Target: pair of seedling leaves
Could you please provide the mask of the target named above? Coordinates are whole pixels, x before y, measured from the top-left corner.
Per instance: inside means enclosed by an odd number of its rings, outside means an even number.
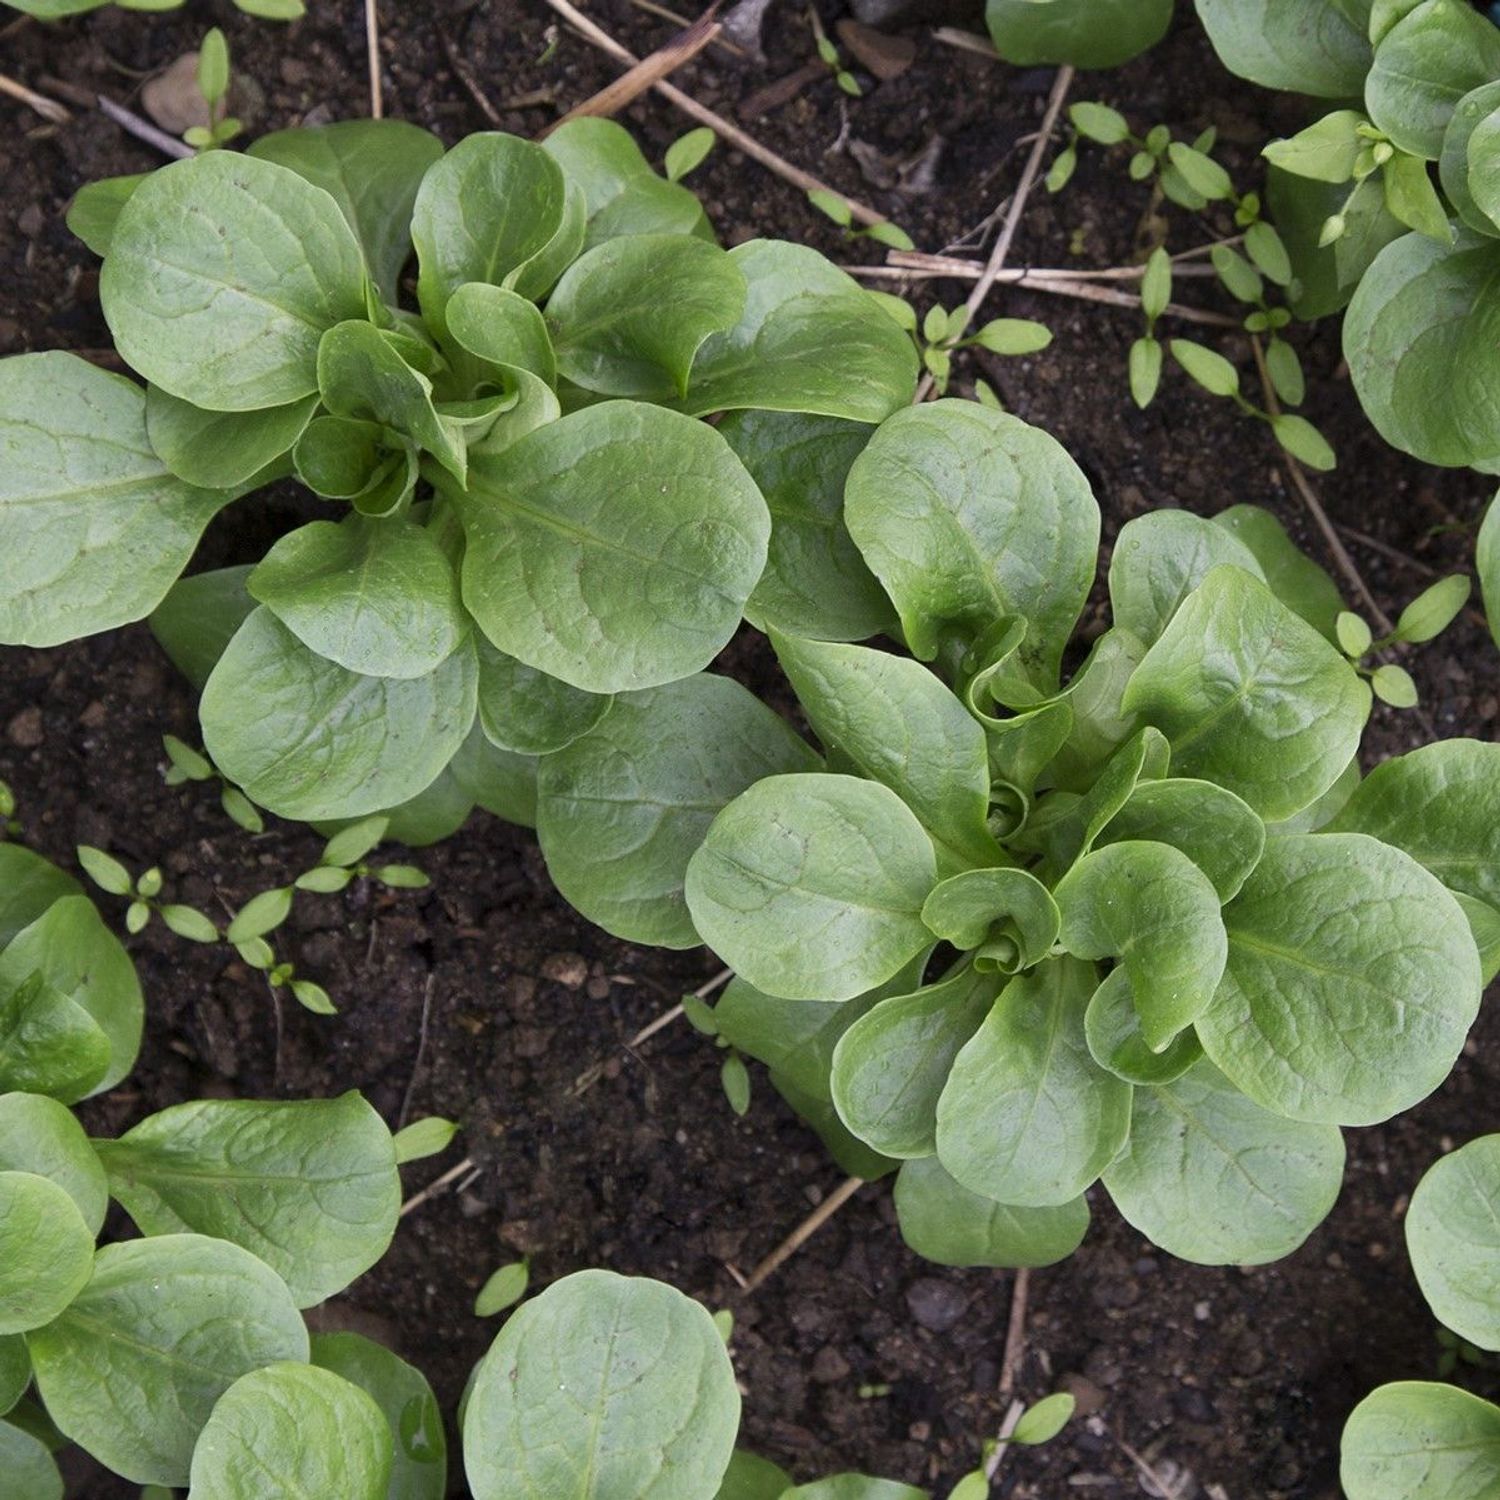
[[[586,119],[557,130],[543,147],[503,134],[474,135],[446,153],[431,134],[400,122],[360,122],[270,135],[242,155],[220,151],[85,191],[69,221],[104,256],[100,297],[120,352],[149,388],[55,352],[0,362],[0,424],[9,460],[0,481],[0,537],[9,559],[0,593],[0,639],[46,646],[157,611],[180,656],[210,667],[201,709],[213,761],[257,803],[299,820],[359,817],[403,804],[439,779],[477,726],[500,752],[527,756],[558,748],[604,713],[614,692],[654,687],[701,670],[730,638],[765,571],[773,526],[765,498],[706,414],[757,408],[876,422],[911,398],[916,370],[912,345],[875,300],[814,251],[772,240],[719,249],[694,196],[654,174],[618,125]],[[289,472],[344,513],[286,534],[252,571],[202,576],[169,595],[210,519],[237,497]],[[827,518],[790,515],[778,551],[809,567]],[[416,243],[418,315],[399,306],[400,275]],[[794,573],[785,585],[812,590],[817,577]]]
[[[1214,521],[1167,511],[1128,524],[1108,570],[1114,621],[1064,688],[1058,670],[1094,579],[1099,516],[1085,477],[1052,439],[1010,416],[946,400],[894,415],[855,454],[842,489],[847,530],[888,594],[914,657],[773,632],[771,638],[824,755],[734,684],[709,675],[620,701],[600,726],[540,766],[537,826],[558,887],[585,915],[633,941],[711,945],[739,975],[714,1013],[723,1036],[771,1065],[773,1079],[861,1176],[904,1162],[896,1195],[908,1239],[932,1259],[997,1263],[1055,1260],[1076,1246],[1088,1222],[1083,1194],[1100,1176],[1126,1216],[1165,1247],[1192,1260],[1250,1262],[1289,1253],[1330,1208],[1342,1174],[1341,1126],[1377,1122],[1423,1098],[1452,1067],[1495,962],[1498,748],[1464,741],[1434,745],[1384,765],[1361,785],[1356,760],[1371,694],[1334,642],[1338,592],[1264,511],[1237,506]]]
[[[1484,1500],[1500,1491],[1500,1408],[1454,1385],[1407,1380],[1378,1388],[1353,1411],[1343,1433],[1341,1479],[1349,1500]],[[1500,1352],[1500,1135],[1476,1139],[1431,1167],[1413,1194],[1404,1224],[1407,1248],[1419,1285],[1435,1316],[1456,1335],[1478,1350]]]

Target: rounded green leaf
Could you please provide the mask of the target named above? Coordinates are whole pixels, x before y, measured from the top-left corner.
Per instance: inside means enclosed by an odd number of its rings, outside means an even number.
[[[306,1328],[283,1282],[258,1258],[234,1244],[193,1234],[106,1245],[96,1256],[92,1278],[61,1317],[28,1337],[37,1383],[47,1411],[60,1430],[113,1471],[137,1483],[185,1487],[195,1440],[219,1398],[243,1373],[280,1360],[304,1361],[309,1353]]]
[[[1224,527],[1182,510],[1159,510],[1126,522],[1114,544],[1109,569],[1109,587],[1113,624],[1128,630],[1148,646],[1155,642],[1170,623],[1180,605],[1216,565],[1231,564],[1259,579],[1266,577],[1259,562],[1249,548]]]
[[[1171,742],[1173,771],[1180,776],[1212,782],[1231,790],[1268,822],[1289,817],[1321,796],[1345,769],[1358,748],[1370,702],[1370,692],[1340,653],[1250,574],[1230,565],[1214,568],[1186,600],[1133,675],[1124,695],[1124,708],[1159,728]]]
[[[108,1041],[108,1061],[101,1075],[77,1086],[80,1093],[95,1094],[111,1088],[130,1072],[139,1050],[144,1018],[144,1000],[130,957],[87,898],[80,895],[57,899],[0,953],[0,997],[37,974],[53,990],[83,1010]],[[64,1092],[64,1102],[72,1102],[77,1093]]]
[[[787,1491],[781,1500],[929,1500],[928,1492],[901,1482],[872,1477],[857,1473],[842,1473],[814,1481]]]
[[[1476,542],[1476,568],[1479,575],[1484,605],[1492,636],[1500,643],[1500,507],[1491,500],[1481,524]]]
[[[773,633],[772,644],[814,732],[827,750],[896,793],[940,845],[945,860],[956,867],[996,861],[999,852],[987,824],[990,799],[989,753],[983,728],[936,674],[912,659],[857,645],[819,642]]]
[[[1068,1258],[1082,1242],[1091,1221],[1087,1201],[1081,1197],[1062,1205],[1040,1208],[1019,1208],[998,1204],[961,1186],[946,1171],[935,1156],[903,1163],[895,1184],[894,1199],[901,1233],[908,1246],[924,1259],[951,1266],[1042,1267]]]
[[[1478,233],[1492,236],[1500,235],[1500,222],[1494,215],[1500,211],[1500,163],[1496,154],[1500,139],[1500,81],[1481,84],[1460,99],[1444,133],[1439,162],[1439,173],[1443,191],[1463,222]]]
[[[401,1193],[392,1138],[382,1119],[356,1091],[335,1099],[300,1101],[203,1100],[177,1105],[151,1116],[116,1140],[97,1143],[113,1193],[146,1235],[192,1231],[230,1241],[254,1253],[283,1278],[298,1306],[313,1306],[345,1288],[380,1258],[394,1236]]]
[[[354,514],[343,522],[315,521],[282,537],[248,578],[248,591],[314,653],[361,675],[408,679],[431,674],[456,651],[471,629],[460,599],[456,571],[432,532],[405,519],[372,520]]]
[[[1381,37],[1364,88],[1365,107],[1372,121],[1399,149],[1431,161],[1440,158],[1444,134],[1459,99],[1500,74],[1500,36],[1493,24],[1461,0],[1424,0],[1404,13]]]
[[[13,1409],[29,1387],[31,1379],[31,1365],[23,1335],[0,1335],[0,1417]]]
[[[408,680],[360,675],[314,654],[263,605],[239,629],[208,680],[199,708],[207,751],[222,772],[257,803],[282,816],[306,820],[358,817],[398,805],[429,786],[451,760],[475,721],[478,670],[473,649],[456,650],[433,673]],[[258,705],[254,716],[244,712],[247,701]]]
[[[226,412],[203,410],[153,385],[147,390],[146,417],[151,446],[174,475],[193,485],[229,489],[261,482],[262,471],[291,450],[311,419],[319,401],[315,394],[284,405],[245,412]]]
[[[877,424],[910,401],[916,382],[917,359],[911,341],[853,279],[812,248],[781,241],[751,240],[728,253],[749,287],[743,314],[733,328],[710,337],[697,352],[685,397],[675,404],[691,416],[743,408],[802,412]]]
[[[1178,1033],[1164,1049],[1154,1052],[1144,1040],[1127,970],[1122,966],[1112,971],[1095,990],[1084,1015],[1084,1033],[1089,1053],[1101,1067],[1130,1084],[1167,1083],[1177,1078],[1203,1055],[1203,1048],[1191,1026]]]
[[[1084,1040],[1084,1014],[1097,981],[1093,965],[1062,957],[1011,980],[972,1040],[959,1053],[937,1108],[937,1153],[944,1167],[961,1185],[996,1201],[1018,1206],[1051,1207],[1070,1202],[1090,1186],[1125,1143],[1130,1119],[1131,1087],[1096,1064]]]
[[[411,227],[420,265],[418,291],[424,317],[433,329],[443,328],[446,303],[459,286],[472,281],[506,287],[532,298],[542,295],[583,246],[582,204],[575,223],[569,218],[567,185],[562,171],[546,150],[531,142],[498,132],[481,132],[465,137],[426,172],[415,199]]]
[[[38,918],[59,898],[83,894],[78,882],[35,852],[13,842],[0,843],[0,950],[10,943],[18,933]]]
[[[244,586],[253,567],[248,565],[208,571],[177,580],[148,620],[153,634],[176,668],[200,691],[231,638],[256,605]]]
[[[1413,232],[1382,249],[1360,281],[1345,320],[1342,344],[1356,391],[1367,415],[1387,442],[1430,463],[1452,466],[1475,464],[1500,455],[1500,399],[1495,382],[1495,321],[1500,318],[1500,256],[1492,243],[1465,236],[1452,248]],[[1431,401],[1432,390],[1445,392],[1443,401]]]
[[[943,400],[900,411],[880,427],[851,469],[846,490],[846,518],[852,537],[895,604],[914,655],[930,660],[950,635],[969,643],[1004,620],[1024,619],[1028,631],[1018,653],[1025,674],[1046,692],[1055,689],[1061,655],[1089,592],[1095,572],[1099,516],[1087,479],[1052,437],[1014,417],[969,402]]]
[[[531,373],[550,386],[556,383],[557,369],[556,355],[545,317],[535,305],[515,292],[473,281],[457,288],[444,310],[450,335],[463,350],[480,360],[504,369],[520,369]]]
[[[791,1477],[780,1467],[747,1451],[737,1449],[733,1455],[720,1488],[713,1500],[780,1500],[792,1486]]]
[[[680,948],[701,942],[687,909],[683,888],[689,860],[701,843],[716,813],[747,789],[772,774],[816,768],[818,758],[781,718],[736,682],[711,674],[700,674],[657,688],[620,696],[603,722],[565,748],[542,758],[538,767],[536,824],[548,869],[561,894],[591,921],[628,940]]]
[[[706,1309],[665,1284],[586,1270],[556,1283],[512,1315],[476,1371],[463,1424],[465,1469],[476,1500],[520,1500],[539,1494],[550,1500],[596,1500],[628,1496],[635,1500],[700,1500],[714,1493],[731,1459],[741,1405],[725,1344]]]
[[[802,414],[750,410],[731,413],[717,426],[763,493],[773,520],[766,569],[746,606],[746,616],[761,629],[775,628],[807,639],[860,640],[895,629],[894,610],[848,533],[843,517],[844,487],[849,468],[873,431],[867,424]]]
[[[354,1333],[315,1334],[311,1340],[311,1363],[353,1383],[371,1396],[385,1415],[395,1445],[387,1500],[442,1500],[447,1492],[447,1445],[441,1413],[428,1380],[416,1369],[383,1346]]]
[[[1223,984],[1197,1025],[1205,1050],[1231,1081],[1261,1105],[1296,1120],[1358,1125],[1379,1122],[1420,1101],[1449,1074],[1477,1012],[1481,987],[1479,957],[1464,913],[1440,883],[1404,852],[1359,833],[1318,833],[1272,838],[1257,869],[1223,913],[1230,946]]]
[[[1032,875],[1020,869],[988,868],[962,871],[935,886],[923,906],[922,919],[932,932],[963,952],[1000,939],[1009,939],[1015,950],[1015,969],[1029,967],[1045,958],[1057,939],[1061,918],[1051,893]]]
[[[1479,1138],[1439,1160],[1425,1175],[1412,1197],[1405,1223],[1406,1240],[1414,1274],[1436,1318],[1464,1339],[1486,1350],[1500,1349],[1500,1135]]]
[[[0,1087],[75,1102],[94,1089],[108,1068],[112,1052],[109,1038],[84,1008],[36,972],[12,986],[8,980],[0,990]]]
[[[0,1170],[0,1335],[25,1333],[42,1327],[61,1315],[89,1279],[94,1259],[94,1238],[71,1195],[58,1183],[29,1171]]]
[[[1364,833],[1406,852],[1454,891],[1500,906],[1500,745],[1469,739],[1454,739],[1432,744],[1384,762],[1359,784],[1329,826],[1332,831]]]
[[[64,1500],[64,1484],[56,1463],[45,1444],[31,1434],[7,1422],[0,1421],[0,1473],[6,1477],[7,1493],[15,1500]]]
[[[1371,50],[1368,38],[1339,5],[1325,0],[1196,0],[1198,14],[1221,60],[1233,73],[1269,88],[1329,98],[1346,98],[1360,94],[1370,64]]]
[[[1295,544],[1275,515],[1259,506],[1242,504],[1218,512],[1213,523],[1230,531],[1254,556],[1274,596],[1329,639],[1334,639],[1336,617],[1344,607],[1337,587],[1330,575]]]
[[[1261,1264],[1295,1251],[1329,1211],[1340,1189],[1345,1152],[1337,1127],[1292,1121],[1264,1109],[1238,1091],[1205,1059],[1172,1083],[1136,1089],[1127,1149],[1104,1172],[1104,1185],[1124,1218],[1167,1252],[1200,1264]]]
[[[347,120],[323,126],[304,126],[263,135],[247,147],[247,154],[277,163],[330,193],[361,245],[368,265],[387,302],[396,303],[398,277],[412,250],[411,214],[423,176],[443,153],[442,144],[431,132],[400,120]]]
[[[884,982],[932,941],[919,913],[937,877],[932,844],[911,811],[885,786],[848,776],[804,774],[773,776],[758,782],[719,813],[687,868],[686,902],[703,940],[755,987],[791,1000],[843,1000]]]
[[[770,524],[763,499],[730,449],[711,427],[644,403],[608,402],[566,415],[472,465],[470,490],[454,495],[468,538],[462,573],[464,601],[492,643],[508,654],[590,692],[614,692],[660,685],[704,668],[730,639],[764,564]]]
[[[172,475],[154,451],[146,429],[146,394],[132,382],[65,352],[46,352],[0,359],[0,540],[7,561],[0,577],[0,641],[46,647],[140,619],[155,607],[187,563],[209,521],[232,497],[221,491],[194,488]]]
[[[127,362],[153,384],[198,407],[230,412],[280,406],[317,391],[317,348],[323,332],[342,320],[363,317],[366,272],[360,247],[333,198],[290,170],[234,152],[211,151],[160,169],[139,186],[121,211],[101,273],[100,296],[116,345]]]
[[[382,1410],[366,1392],[333,1372],[312,1365],[278,1362],[242,1375],[216,1402],[192,1453],[190,1480],[194,1500],[304,1500],[311,1496],[338,1496],[340,1500],[386,1500],[392,1460],[392,1434]]]
[[[937,1149],[938,1103],[955,1061],[991,1009],[1002,983],[999,977],[964,965],[956,974],[913,993],[884,999],[852,1024],[835,1047],[830,1082],[833,1101],[841,1119],[853,1133],[883,1155],[899,1160],[929,1156]]]
[[[665,402],[685,395],[695,355],[708,336],[734,328],[745,308],[746,281],[730,254],[705,240],[683,235],[638,235],[612,239],[583,254],[564,274],[546,304],[560,374],[585,389],[610,396]]]
[[[478,696],[479,721],[488,739],[499,748],[523,754],[542,755],[564,748],[594,727],[610,710],[613,700],[610,696],[588,693],[501,653],[483,637],[476,638],[479,665]]]
[[[1173,11],[1173,0],[987,0],[985,18],[991,38],[1002,59],[1020,66],[1067,63],[1085,69],[1114,68],[1158,43],[1167,31]]]
[[[105,1172],[84,1130],[70,1110],[54,1099],[37,1094],[13,1092],[0,1095],[0,1171],[30,1173],[50,1180],[64,1190],[74,1202],[90,1234],[97,1235],[104,1222],[109,1196]]]
[[[1344,1428],[1341,1447],[1340,1479],[1349,1500],[1490,1500],[1500,1485],[1500,1407],[1453,1386],[1412,1380],[1382,1386],[1356,1406]]]

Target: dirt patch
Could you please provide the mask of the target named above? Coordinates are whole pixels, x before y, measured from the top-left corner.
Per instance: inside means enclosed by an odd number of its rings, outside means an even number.
[[[414,858],[433,878],[429,892],[391,894],[358,883],[339,897],[301,897],[285,948],[341,1005],[333,1019],[277,1008],[245,967],[152,930],[131,944],[150,998],[146,1050],[130,1083],[90,1109],[96,1130],[122,1129],[153,1109],[194,1095],[305,1096],[361,1087],[388,1119],[435,1111],[464,1122],[456,1150],[407,1174],[416,1187],[466,1151],[485,1165],[481,1177],[410,1216],[388,1258],[331,1313],[376,1329],[429,1372],[448,1411],[492,1331],[470,1314],[474,1291],[502,1260],[530,1252],[536,1285],[590,1263],[659,1276],[737,1315],[736,1360],[746,1387],[746,1441],[806,1477],[848,1466],[942,1488],[967,1467],[1002,1415],[995,1393],[1011,1278],[925,1266],[900,1245],[886,1188],[868,1187],[756,1298],[743,1300],[724,1264],[753,1265],[840,1176],[760,1077],[749,1117],[737,1122],[722,1100],[713,1046],[679,1025],[633,1057],[617,1045],[715,968],[710,956],[640,950],[603,937],[557,899],[530,835],[478,814],[459,836]],[[1157,1254],[1099,1199],[1091,1238],[1068,1264],[1034,1275],[1022,1393],[1033,1398],[1065,1379],[1092,1413],[1054,1444],[1006,1466],[1002,1496],[1139,1495],[1144,1488],[1121,1439],[1167,1475],[1184,1469],[1234,1500],[1316,1500],[1336,1494],[1336,1437],[1348,1408],[1379,1380],[1433,1374],[1438,1347],[1402,1250],[1398,1207],[1443,1146],[1500,1126],[1492,1054],[1497,1022],[1486,1016],[1452,1080],[1398,1124],[1351,1134],[1347,1185],[1336,1211],[1299,1254],[1269,1269],[1208,1271]],[[177,896],[212,911],[286,879],[316,859],[318,840],[287,824],[251,840],[228,822],[204,788],[163,786],[161,733],[195,738],[193,698],[138,627],[55,651],[0,653],[0,772],[17,790],[29,841],[65,865],[80,840],[103,845],[137,866],[160,861]],[[1242,500],[1268,505],[1321,556],[1264,432],[1176,377],[1146,414],[1129,404],[1123,371],[1134,315],[1015,291],[997,294],[992,310],[1045,319],[1057,340],[1036,358],[989,362],[985,372],[1012,410],[1055,433],[1091,474],[1111,537],[1130,516],[1171,503],[1208,513]],[[914,66],[854,101],[820,78],[749,129],[791,159],[896,216],[924,249],[942,249],[982,221],[1012,184],[1051,75],[1008,69],[916,34]],[[131,98],[142,76],[193,44],[210,17],[229,30],[237,67],[258,85],[255,129],[357,115],[365,108],[361,7],[317,0],[307,22],[281,30],[195,0],[185,16],[104,12],[52,29],[26,25],[0,39],[3,70],[45,89],[49,77]],[[67,198],[86,179],[152,167],[159,159],[93,113],[57,128],[0,101],[0,351],[107,348],[93,260],[61,224]],[[487,121],[447,60],[444,31],[508,129],[529,134],[616,72],[534,0],[386,8],[386,109],[456,139]],[[1341,468],[1318,485],[1332,515],[1395,553],[1351,541],[1371,588],[1393,610],[1438,571],[1464,568],[1485,484],[1402,461],[1366,427],[1341,370],[1336,327],[1296,334],[1311,377],[1308,413],[1337,444]],[[1151,56],[1074,90],[1187,132],[1217,123],[1240,172],[1252,171],[1253,142],[1296,121],[1299,107],[1227,78],[1186,19]],[[1144,200],[1117,160],[1090,150],[1066,192],[1032,202],[1013,259],[1040,265],[1114,265],[1130,259]],[[764,234],[806,239],[844,262],[877,259],[753,164],[721,146],[694,180],[727,241]],[[1499,712],[1493,643],[1466,622],[1413,663],[1439,732],[1493,738]],[[784,2],[770,11],[763,64],[710,48],[681,78],[693,94],[722,111],[808,62],[813,49],[802,13]],[[215,562],[249,559],[307,503],[276,495],[240,504],[212,530],[204,555]],[[589,11],[641,53],[672,29],[621,0]],[[686,125],[665,103],[644,101],[626,116],[655,160]],[[1382,755],[1415,742],[1412,718],[1378,709],[1373,746]],[[769,670],[755,642],[732,647],[728,667],[757,686]],[[97,1500],[135,1492],[94,1475],[77,1492]],[[611,1059],[605,1078],[580,1096],[574,1080],[592,1060]],[[882,189],[905,167],[922,192]],[[1207,236],[1185,223],[1173,233],[1179,249]],[[838,142],[868,146],[864,172]]]

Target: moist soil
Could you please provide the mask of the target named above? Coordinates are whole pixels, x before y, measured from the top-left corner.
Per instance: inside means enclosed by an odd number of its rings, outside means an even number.
[[[642,950],[608,938],[558,899],[531,834],[478,813],[455,838],[411,856],[432,878],[427,891],[390,893],[361,880],[339,896],[301,896],[280,945],[340,1006],[330,1018],[278,1003],[245,965],[152,928],[129,942],[149,999],[145,1048],[131,1080],[87,1111],[97,1134],[125,1129],[151,1111],[196,1096],[307,1098],[359,1087],[392,1124],[431,1113],[463,1122],[448,1153],[405,1170],[413,1192],[467,1153],[483,1171],[409,1214],[384,1262],[318,1316],[383,1338],[429,1373],[448,1412],[497,1325],[472,1316],[474,1292],[497,1265],[528,1254],[534,1287],[586,1265],[653,1275],[734,1314],[747,1443],[806,1478],[854,1468],[946,1491],[1002,1420],[997,1386],[1014,1278],[926,1265],[901,1244],[886,1184],[868,1185],[754,1297],[736,1282],[841,1181],[837,1168],[758,1074],[748,1115],[727,1108],[714,1046],[680,1021],[634,1052],[623,1041],[719,967],[709,953]],[[1319,1500],[1336,1495],[1337,1436],[1349,1407],[1381,1380],[1433,1376],[1441,1348],[1404,1256],[1400,1215],[1421,1173],[1443,1150],[1500,1125],[1492,1013],[1438,1094],[1390,1126],[1348,1132],[1349,1170],[1340,1203],[1299,1253],[1272,1267],[1204,1269],[1157,1252],[1095,1193],[1095,1227],[1070,1262],[1032,1275],[1019,1395],[1073,1389],[1082,1414],[1055,1443],[1008,1459],[995,1493],[1019,1497],[1160,1495],[1211,1500]],[[216,913],[315,863],[316,835],[279,821],[252,838],[227,821],[210,788],[163,784],[162,733],[196,741],[194,697],[139,626],[49,651],[0,652],[0,774],[15,788],[26,841],[68,868],[81,841],[165,871],[170,895]],[[1266,431],[1172,373],[1145,414],[1127,398],[1124,365],[1137,313],[1001,287],[986,311],[1046,320],[1056,339],[1040,356],[959,366],[958,391],[982,373],[1010,409],[1054,433],[1091,475],[1110,538],[1129,517],[1166,505],[1209,514],[1242,500],[1268,506],[1327,563]],[[1014,186],[1051,82],[1050,70],[1018,70],[941,43],[919,24],[909,70],[850,99],[824,75],[742,125],[793,162],[893,215],[929,251],[970,237]],[[0,70],[59,98],[89,88],[134,104],[143,79],[192,47],[209,21],[226,27],[252,132],[367,112],[362,12],[355,0],[312,0],[310,18],[287,28],[254,21],[218,1],[192,0],[185,15],[102,11],[52,28],[29,22],[0,30]],[[427,125],[450,143],[478,128],[534,133],[619,72],[538,0],[386,5],[381,43],[387,113]],[[87,108],[59,127],[0,96],[0,354],[62,346],[110,359],[93,259],[62,223],[68,198],[85,180],[157,166],[160,157]],[[1341,464],[1317,486],[1375,596],[1392,614],[1434,574],[1465,569],[1486,486],[1477,476],[1428,470],[1387,449],[1360,416],[1331,323],[1293,332],[1309,373],[1308,413],[1337,445]],[[1255,143],[1298,126],[1303,106],[1229,78],[1185,14],[1162,46],[1120,72],[1079,78],[1073,91],[1189,137],[1212,124],[1242,186],[1256,180]],[[1095,268],[1136,259],[1150,202],[1116,153],[1088,147],[1067,190],[1031,198],[1011,264]],[[880,246],[848,238],[781,180],[722,144],[693,179],[726,243],[761,235],[807,240],[843,263],[880,261]],[[1472,616],[1409,660],[1438,733],[1493,738],[1499,709],[1493,644]],[[677,76],[694,97],[728,114],[815,56],[804,10],[772,0],[759,57],[710,48]],[[206,538],[200,566],[252,560],[308,503],[276,492],[237,505]],[[675,28],[625,0],[593,0],[589,14],[641,55]],[[689,122],[654,97],[624,113],[654,161]],[[1421,740],[1417,717],[1377,707],[1371,740],[1375,760]],[[764,691],[775,682],[762,644],[742,637],[720,666]],[[78,1463],[73,1493],[99,1500],[136,1492]],[[1243,337],[1175,323],[1169,331],[1209,338],[1255,379]],[[1232,231],[1169,214],[1174,251]],[[1180,284],[1179,299],[1225,310],[1224,295],[1204,281]],[[954,306],[968,288],[949,281],[912,289]],[[1493,1391],[1494,1373],[1464,1368],[1461,1379]],[[575,1082],[595,1062],[604,1074],[582,1093]]]

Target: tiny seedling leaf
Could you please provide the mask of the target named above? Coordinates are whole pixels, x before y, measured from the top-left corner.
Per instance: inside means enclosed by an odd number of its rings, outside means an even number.
[[[453,1122],[442,1117],[430,1116],[413,1122],[395,1133],[393,1137],[398,1165],[432,1156],[446,1149],[457,1133],[459,1127]]]
[[[487,1280],[475,1299],[474,1312],[477,1317],[492,1317],[512,1307],[525,1296],[529,1282],[529,1261],[525,1259],[497,1269]]]

